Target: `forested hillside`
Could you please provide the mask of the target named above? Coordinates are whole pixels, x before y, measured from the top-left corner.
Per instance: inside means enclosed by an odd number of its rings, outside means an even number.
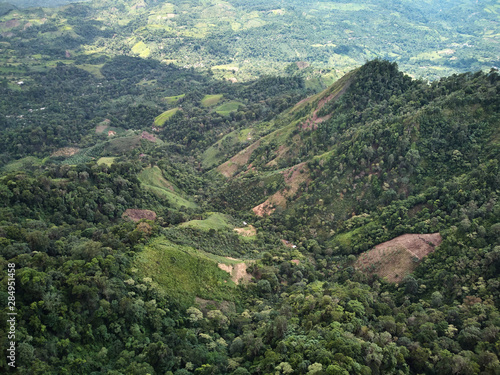
[[[376,374],[495,375],[500,374],[500,77],[498,73],[498,4],[493,0],[427,2],[389,1],[348,2],[326,1],[93,1],[71,4],[65,0],[46,3],[18,0],[0,5],[0,346],[5,354],[14,341],[15,358],[0,356],[0,372],[26,374],[170,374],[314,374],[343,375]]]
[[[182,108],[164,122],[163,127],[143,138],[129,133],[106,135],[107,129],[121,129],[128,114],[88,123],[106,129],[100,136],[93,130],[75,142],[87,142],[92,151],[84,160],[62,154],[43,159],[31,156],[5,165],[0,183],[2,262],[16,264],[16,291],[18,363],[20,373],[199,374],[295,373],[300,374],[494,374],[498,372],[500,229],[498,194],[499,124],[499,77],[496,71],[456,75],[431,83],[409,79],[393,63],[372,60],[322,92],[299,102],[300,79],[267,79],[239,86],[222,84],[202,76],[190,76],[224,92],[223,96],[190,92],[180,98],[165,90],[151,97],[167,97],[164,108]],[[373,247],[404,234],[422,235],[437,232],[426,256],[414,255],[405,264],[404,248],[369,251]],[[21,147],[6,149],[6,156],[40,155],[57,146],[55,140],[29,142],[20,136]],[[111,65],[102,74],[116,79],[99,80],[107,103],[113,103],[113,85],[129,78]],[[222,99],[248,101],[229,114],[218,115],[215,109]],[[176,69],[152,66],[148,67],[158,81],[178,77]],[[214,121],[212,131],[192,131],[197,113]],[[68,71],[68,79],[90,81],[93,77],[60,65],[54,78]],[[132,82],[141,82],[144,72],[136,59],[119,60],[138,70]],[[268,95],[270,99],[256,102],[256,89],[281,87]],[[70,104],[53,113],[72,116]],[[216,133],[227,128],[230,133],[216,143]],[[4,87],[11,95],[37,95]],[[7,277],[4,273],[2,299],[7,300]],[[251,105],[267,110],[247,114]],[[43,144],[47,149],[23,150]],[[74,84],[81,91],[91,85]],[[29,109],[25,118],[35,122]],[[131,147],[130,137],[139,137]],[[119,139],[121,148],[112,148]]]

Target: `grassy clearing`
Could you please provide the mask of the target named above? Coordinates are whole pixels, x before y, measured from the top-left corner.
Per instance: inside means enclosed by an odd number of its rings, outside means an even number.
[[[109,141],[106,150],[112,154],[116,155],[120,155],[133,149],[138,146],[139,146],[141,137],[137,135],[131,135],[133,136],[128,136],[116,138]],[[111,128],[107,130],[114,129],[115,128]]]
[[[176,207],[184,206],[188,208],[197,208],[196,204],[180,196],[176,187],[164,178],[160,169],[156,166],[151,168],[147,168],[140,173],[138,177],[144,187],[158,196],[167,200]]]
[[[216,112],[222,115],[228,115],[232,112],[234,112],[238,110],[239,106],[243,106],[243,103],[236,101],[230,101],[232,102],[225,103],[215,108],[215,112]]]
[[[155,125],[160,127],[164,125],[166,121],[174,115],[180,108],[176,107],[177,108],[174,108],[164,112],[155,118],[154,123]]]
[[[97,65],[87,64],[80,64],[82,65],[77,65],[75,66],[86,71],[90,73],[99,79],[103,79],[104,77],[101,72],[100,70],[101,68],[104,64]]]
[[[143,42],[141,41],[137,43],[131,49],[133,53],[138,55],[143,58],[148,58],[151,52],[147,45]]]
[[[215,105],[222,99],[223,95],[224,94],[217,94],[215,95],[205,95],[203,99],[201,100],[201,104],[205,107],[210,107]]]
[[[42,166],[47,159],[40,159],[33,156],[29,156],[24,158],[13,161],[4,166],[3,169],[4,171],[8,172],[23,171],[32,167],[37,167]]]
[[[111,166],[116,158],[117,157],[102,157],[98,159],[97,162],[98,165],[106,165]]]
[[[237,295],[237,290],[228,273],[218,268],[216,263],[231,263],[228,259],[207,254],[189,247],[175,244],[161,237],[150,242],[137,257],[135,264],[143,275],[150,278],[169,295],[175,298],[180,302],[188,305],[192,303],[195,297],[218,300],[234,300]]]
[[[203,153],[202,160],[202,164],[204,168],[209,168],[213,166],[221,163],[224,159],[224,154],[226,150],[231,148],[235,146],[238,142],[243,142],[247,138],[243,138],[242,133],[248,134],[251,129],[245,129],[241,131],[235,130],[229,133],[217,142],[211,146]]]
[[[174,104],[182,98],[185,97],[185,94],[182,94],[180,95],[168,97],[165,97],[166,102],[170,104]]]
[[[175,191],[175,186],[164,178],[161,171],[159,167],[155,166],[154,167],[150,167],[143,170],[138,176],[141,182],[145,184],[157,187],[170,190],[171,191]]]
[[[219,213],[212,213],[209,217],[203,220],[192,220],[181,224],[182,227],[190,227],[206,231],[212,229],[216,230],[227,229],[233,227],[228,222],[227,216],[223,214]]]
[[[265,25],[266,23],[266,22],[260,19],[252,19],[246,22],[244,27],[247,28],[260,27]]]

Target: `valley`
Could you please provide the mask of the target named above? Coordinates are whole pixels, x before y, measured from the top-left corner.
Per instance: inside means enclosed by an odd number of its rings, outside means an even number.
[[[0,6],[0,225],[1,301],[9,301],[7,268],[15,264],[17,373],[23,374],[300,374],[497,374],[500,370],[500,204],[498,187],[500,183],[500,77],[498,73],[498,5],[493,1],[392,2],[280,1],[94,1],[78,3],[20,1]],[[0,342],[7,348],[8,327],[1,323]],[[5,357],[0,357],[0,368],[7,374],[10,370]]]

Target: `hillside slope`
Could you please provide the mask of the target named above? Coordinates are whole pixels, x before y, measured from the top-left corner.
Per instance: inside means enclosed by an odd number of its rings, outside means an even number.
[[[9,134],[33,149],[26,150],[5,141],[11,153],[26,155],[0,171],[0,228],[1,298],[7,302],[15,296],[17,365],[20,374],[72,373],[79,374],[366,374],[498,374],[500,367],[500,202],[499,198],[500,78],[497,72],[456,75],[431,83],[412,80],[387,61],[371,61],[348,74],[323,92],[301,101],[289,92],[302,89],[299,81],[270,77],[238,87],[236,92],[207,78],[207,84],[227,89],[219,99],[247,90],[249,108],[227,115],[212,115],[200,102],[219,94],[200,92],[182,97],[164,91],[156,94],[183,106],[156,135],[166,143],[154,142],[151,133],[134,145],[112,143],[130,136],[98,134],[119,119],[95,119],[83,128],[92,134],[79,140],[89,151],[79,160],[76,147],[62,149],[53,157],[36,142],[59,125],[30,130],[29,136]],[[153,72],[165,74],[167,83],[186,73],[173,68],[137,69],[142,77],[128,77],[125,70],[116,69],[122,61],[139,68],[138,59],[122,58],[107,66],[103,87],[113,93],[121,81],[116,76],[139,84]],[[70,82],[97,82],[79,70],[60,66],[55,71],[67,74],[51,87],[51,96],[60,96]],[[283,83],[273,100],[273,111],[254,97],[270,82]],[[8,324],[0,324],[0,344],[7,348]],[[102,97],[114,112],[127,106]],[[199,124],[214,126],[208,134],[201,134]],[[10,365],[0,356],[0,368],[6,372]],[[7,99],[12,90],[4,87],[0,93]],[[52,112],[68,115],[65,105]],[[17,98],[36,91],[20,89]],[[137,108],[134,118],[141,118],[144,109]],[[129,92],[137,98],[141,85]],[[0,321],[8,322],[5,308]],[[186,77],[203,79],[191,72]]]

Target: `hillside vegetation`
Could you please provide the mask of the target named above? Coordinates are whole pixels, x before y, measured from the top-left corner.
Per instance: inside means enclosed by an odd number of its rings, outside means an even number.
[[[268,78],[227,89],[228,97],[247,98],[247,103],[212,125],[212,132],[192,132],[199,123],[191,117],[174,115],[155,136],[144,135],[134,148],[111,149],[101,146],[110,135],[94,131],[103,120],[89,121],[87,137],[83,132],[79,145],[93,150],[86,162],[67,163],[69,150],[44,159],[30,157],[6,165],[0,178],[2,263],[16,263],[18,364],[20,373],[72,372],[76,373],[227,374],[269,373],[308,374],[494,374],[498,372],[500,239],[499,172],[499,77],[496,71],[456,75],[431,83],[411,79],[388,61],[368,61],[322,92],[299,101],[300,81]],[[184,89],[182,115],[198,113],[205,128],[219,117],[200,103],[206,93]],[[269,101],[257,104],[248,93],[270,82],[282,83],[282,91]],[[92,76],[69,70],[67,79],[93,80]],[[9,145],[3,158],[29,152]],[[260,108],[282,108],[280,112],[249,113]],[[5,91],[21,98],[33,91]],[[33,139],[25,140],[27,147],[41,147]],[[133,214],[133,221],[121,219],[124,211]],[[71,115],[72,107],[63,107],[61,115]],[[122,58],[133,67],[143,62]],[[164,103],[165,92],[159,92],[158,103]],[[59,65],[58,72],[74,69]],[[131,136],[117,134],[115,141]],[[32,153],[45,156],[44,148]],[[47,137],[49,127],[37,137]],[[218,84],[202,76],[210,86]],[[16,136],[4,127],[4,135]],[[247,281],[235,285],[241,275]],[[103,87],[114,87],[110,79]]]
[[[496,375],[500,373],[500,77],[498,73],[498,4],[494,1],[306,1],[158,1],[98,0],[76,3],[65,0],[45,2],[14,0],[14,5],[0,5],[0,301],[15,301],[17,374],[200,375],[297,374],[312,375]],[[0,310],[0,347],[9,348],[9,307]],[[12,372],[5,356],[1,356],[0,373]]]

